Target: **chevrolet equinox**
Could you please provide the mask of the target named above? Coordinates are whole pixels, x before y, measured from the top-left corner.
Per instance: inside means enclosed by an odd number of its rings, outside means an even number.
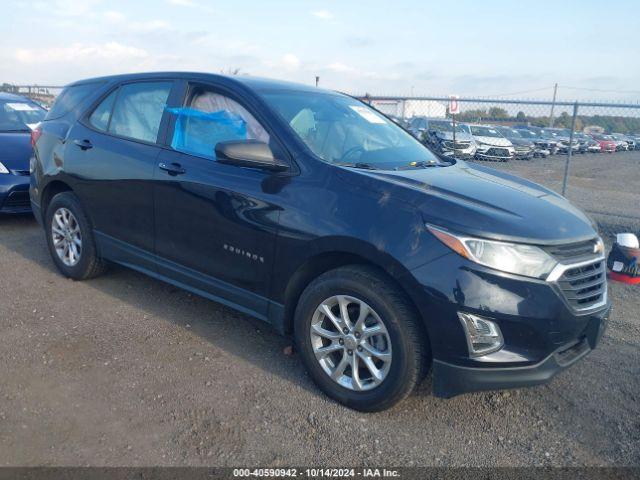
[[[194,73],[153,73],[115,76],[80,81],[67,86],[32,136],[35,154],[31,166],[30,202],[43,228],[53,261],[62,274],[80,281],[102,274],[110,261],[121,264],[261,319],[282,334],[293,334],[296,350],[314,381],[329,396],[356,410],[384,410],[405,398],[431,369],[434,395],[447,397],[478,390],[513,388],[541,384],[589,353],[599,343],[609,311],[603,245],[590,219],[561,196],[537,184],[486,167],[434,154],[406,131],[369,106],[349,96],[297,84],[255,78]]]

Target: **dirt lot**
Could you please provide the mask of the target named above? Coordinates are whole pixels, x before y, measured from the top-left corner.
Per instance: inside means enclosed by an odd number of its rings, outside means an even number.
[[[547,386],[517,391],[471,394],[447,400],[433,398],[429,378],[414,396],[389,412],[362,415],[333,403],[319,392],[306,375],[297,358],[282,354],[289,341],[272,333],[266,326],[221,306],[117,266],[101,279],[78,283],[62,278],[53,267],[41,232],[32,218],[0,218],[0,338],[0,465],[171,465],[262,466],[305,465],[335,466],[468,465],[640,465],[640,288],[613,283],[610,288],[614,309],[610,327],[599,349]],[[569,196],[595,216],[605,231],[639,226],[640,154],[576,156]],[[519,173],[559,189],[563,157],[493,166]]]

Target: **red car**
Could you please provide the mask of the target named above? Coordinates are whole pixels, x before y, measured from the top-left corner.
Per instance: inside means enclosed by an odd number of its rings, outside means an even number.
[[[591,136],[594,140],[598,142],[601,148],[601,152],[605,152],[610,153],[615,152],[617,146],[616,142],[610,135],[598,134],[592,134]]]

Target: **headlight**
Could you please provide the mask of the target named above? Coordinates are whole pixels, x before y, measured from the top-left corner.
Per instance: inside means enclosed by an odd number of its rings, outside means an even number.
[[[8,174],[10,173],[8,169],[0,162],[0,174]]]
[[[540,248],[532,245],[509,243],[457,235],[445,231],[437,227],[426,225],[430,232],[451,249],[462,256],[476,263],[498,270],[518,275],[536,278],[545,278],[553,269],[557,263],[550,255]]]

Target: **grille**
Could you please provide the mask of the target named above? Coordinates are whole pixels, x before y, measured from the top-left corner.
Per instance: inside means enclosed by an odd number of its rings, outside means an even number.
[[[30,200],[28,192],[12,192],[7,198],[4,203],[3,208],[30,208]]]
[[[455,144],[455,148],[458,149],[466,149],[470,147],[470,142],[462,142],[456,141]],[[443,141],[443,146],[450,149],[453,149],[454,147],[453,141]]]
[[[486,153],[486,155],[500,157],[509,157],[510,155],[508,150],[507,149],[499,148],[490,148]]]
[[[596,250],[594,250],[597,240],[594,239],[570,244],[557,245],[555,246],[546,247],[546,251],[559,261],[566,264],[569,263],[576,263],[594,256]]]
[[[571,307],[577,310],[586,310],[595,306],[601,303],[605,300],[606,290],[606,276],[604,260],[597,260],[585,265],[567,269],[558,280],[558,284],[565,298]]]

